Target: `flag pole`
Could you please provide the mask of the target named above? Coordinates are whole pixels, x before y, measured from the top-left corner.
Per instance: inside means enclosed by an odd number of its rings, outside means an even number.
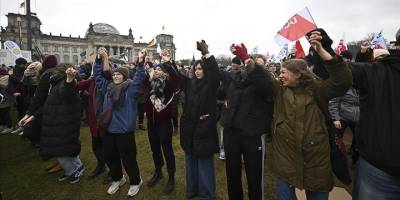
[[[311,18],[316,26],[318,27],[312,15],[311,14],[311,13],[306,5],[305,9],[306,8],[308,13],[310,14]]]

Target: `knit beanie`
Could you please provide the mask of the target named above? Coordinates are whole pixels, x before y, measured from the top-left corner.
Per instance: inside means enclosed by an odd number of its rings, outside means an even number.
[[[232,59],[232,63],[236,64],[241,65],[241,61],[239,57],[237,56],[236,56]]]
[[[119,67],[115,69],[114,72],[118,72],[122,74],[125,80],[129,78],[129,69],[125,67]]]
[[[21,58],[16,59],[15,61],[16,65],[23,65],[27,64],[27,60],[21,57]]]
[[[48,69],[56,67],[58,63],[56,56],[52,55],[47,55],[49,56],[46,56],[42,64],[42,65],[44,69]]]
[[[374,49],[373,52],[373,58],[375,59],[380,56],[386,55],[390,55],[389,51],[385,49]]]

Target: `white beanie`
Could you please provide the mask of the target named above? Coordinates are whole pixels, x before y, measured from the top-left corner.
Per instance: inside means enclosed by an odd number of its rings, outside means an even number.
[[[389,51],[385,49],[374,49],[373,52],[373,58],[376,59],[377,57],[385,55],[385,56],[390,55]]]

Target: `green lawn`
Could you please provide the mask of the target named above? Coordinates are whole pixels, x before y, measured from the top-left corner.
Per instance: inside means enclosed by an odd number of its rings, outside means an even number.
[[[42,161],[39,157],[37,149],[33,149],[29,141],[21,139],[18,135],[0,135],[0,190],[3,194],[3,199],[8,200],[14,200],[71,199],[132,199],[127,197],[128,184],[124,185],[117,193],[111,196],[106,193],[108,186],[102,184],[105,174],[99,176],[92,180],[89,179],[85,176],[95,167],[96,163],[91,147],[90,135],[88,127],[81,127],[81,133],[82,151],[80,156],[86,167],[84,175],[80,182],[72,185],[67,182],[59,183],[57,179],[63,172],[49,175],[43,170],[51,161]],[[170,200],[176,200],[185,199],[185,182],[184,155],[179,143],[179,135],[173,137],[173,147],[175,152],[177,169],[176,176],[176,187],[173,193],[165,196],[162,192],[167,180],[165,167],[164,170],[164,178],[153,188],[149,188],[144,185],[138,194],[134,199],[159,200],[163,199]],[[154,168],[149,143],[147,137],[147,132],[137,131],[136,136],[137,154],[141,177],[146,181],[151,177]],[[227,194],[225,168],[225,163],[215,156],[217,184],[217,199],[228,199]],[[275,176],[271,173],[269,160],[267,157],[265,172],[265,196],[267,200],[275,199]],[[245,199],[247,199],[247,186],[244,184]]]

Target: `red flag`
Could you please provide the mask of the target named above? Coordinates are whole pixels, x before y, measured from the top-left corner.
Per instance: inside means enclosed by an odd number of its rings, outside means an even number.
[[[336,49],[335,50],[336,54],[339,55],[340,55],[341,52],[348,50],[346,45],[345,42],[344,35],[343,38],[340,40],[338,45]]]
[[[299,40],[297,40],[295,44],[295,48],[296,50],[295,54],[296,58],[303,58],[305,57],[305,53]]]
[[[310,31],[316,28],[318,28],[317,27],[307,7],[301,11],[288,20],[288,21],[281,29],[277,34],[275,37],[275,41],[281,46],[284,44],[295,41],[304,36]]]

